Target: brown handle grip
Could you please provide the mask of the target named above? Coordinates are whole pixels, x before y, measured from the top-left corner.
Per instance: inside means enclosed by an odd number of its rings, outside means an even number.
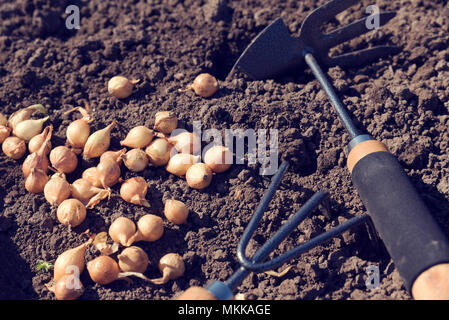
[[[217,300],[217,299],[211,292],[204,288],[196,286],[193,286],[188,289],[179,296],[178,295],[177,300]]]

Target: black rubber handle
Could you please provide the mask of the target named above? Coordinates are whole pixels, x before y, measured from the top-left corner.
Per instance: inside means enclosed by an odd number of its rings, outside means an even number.
[[[374,152],[362,158],[357,162],[352,171],[352,180],[359,194],[373,221],[376,228],[395,264],[410,293],[414,280],[424,271],[437,264],[449,262],[449,245],[447,239],[423,202],[396,158],[388,152]]]

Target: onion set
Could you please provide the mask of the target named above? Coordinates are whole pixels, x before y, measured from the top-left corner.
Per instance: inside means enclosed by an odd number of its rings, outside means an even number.
[[[58,256],[54,264],[54,275],[53,280],[56,282],[63,277],[63,276],[72,272],[74,267],[76,267],[80,275],[83,271],[85,266],[85,261],[84,256],[85,252],[89,245],[93,242],[93,238],[90,238],[89,240],[77,247],[67,250]]]
[[[67,199],[62,202],[58,207],[57,212],[57,218],[59,222],[65,226],[75,227],[81,224],[85,220],[86,216],[86,208],[83,203],[76,199]]]
[[[0,144],[4,142],[7,137],[9,137],[11,130],[10,128],[3,125],[0,125]]]
[[[119,261],[118,262],[121,271],[128,272],[136,272],[141,273],[145,272],[149,263],[149,259],[147,255],[144,250],[139,247],[135,246],[130,246],[132,247],[125,248],[117,257]]]
[[[67,174],[72,173],[76,169],[78,164],[78,160],[77,156],[74,151],[73,151],[67,147],[63,146],[59,146],[51,150],[49,157],[51,163],[54,168],[60,172]]]
[[[55,283],[54,288],[50,291],[53,291],[57,300],[75,300],[79,298],[84,292],[84,288],[78,276],[74,274],[70,275],[69,274],[65,274]]]
[[[178,119],[174,113],[170,111],[160,111],[155,114],[155,120],[154,129],[165,134],[169,134],[177,128],[178,120]]]
[[[213,172],[220,173],[225,171],[229,169],[232,163],[232,154],[229,148],[219,145],[215,145],[206,151],[203,158],[204,162]]]
[[[185,266],[184,262],[182,258],[179,254],[175,253],[170,253],[165,255],[160,259],[159,264],[159,268],[162,273],[162,277],[157,279],[152,279],[151,282],[155,284],[160,285],[167,283],[168,281],[177,279],[183,275],[185,271]]]
[[[100,160],[100,162],[104,161],[107,159],[113,160],[119,164],[121,164],[122,158],[121,156],[126,153],[127,149],[125,148],[122,149],[117,151],[107,151],[101,155]]]
[[[127,246],[131,246],[134,242],[143,241],[153,242],[159,240],[162,236],[164,232],[164,226],[162,218],[158,216],[152,214],[148,214],[143,216],[138,220],[137,225],[137,232],[133,236],[128,239]]]
[[[186,89],[182,90],[179,91],[182,91],[193,90],[196,94],[202,97],[209,97],[216,93],[219,87],[218,82],[215,77],[207,73],[202,73],[197,76],[194,80],[192,84],[188,85]]]
[[[50,153],[52,145],[50,139],[46,139],[49,134],[53,129],[52,125],[45,127],[43,131],[39,134],[35,136],[29,141],[28,145],[28,149],[30,153],[33,153],[38,151],[42,145],[42,144],[46,143],[46,146],[44,151],[47,156]],[[51,138],[51,133],[50,136]]]
[[[44,106],[40,104],[35,104],[25,108],[23,108],[13,113],[9,118],[8,122],[8,126],[13,130],[15,130],[16,126],[22,121],[30,119],[31,116],[36,112],[43,113],[41,114],[46,114],[46,110]]]
[[[117,162],[110,159],[106,159],[98,164],[97,169],[98,178],[100,181],[103,188],[107,189],[111,187],[120,181],[120,176],[121,172],[119,164]]]
[[[66,181],[65,174],[57,173],[52,176],[46,184],[44,188],[44,194],[45,198],[51,205],[55,206],[59,206],[62,202],[70,197],[71,193],[71,188],[70,184]]]
[[[49,160],[47,154],[48,142],[50,141],[52,134],[52,126],[50,126],[48,130],[44,130],[44,140],[37,152],[31,153],[25,160],[22,165],[22,171],[25,177],[28,177],[30,173],[32,168],[38,169],[47,174],[49,166]]]
[[[84,179],[88,181],[95,187],[102,187],[102,184],[98,176],[97,168],[96,167],[92,167],[87,169],[82,173],[82,179]]]
[[[108,82],[108,92],[113,96],[119,99],[123,99],[128,97],[131,95],[134,85],[138,83],[140,81],[138,80],[130,80],[125,77],[121,76],[113,76]]]
[[[210,185],[213,175],[212,171],[206,164],[202,163],[196,163],[189,168],[186,173],[185,177],[188,184],[191,188],[198,189],[203,189]]]
[[[171,136],[166,140],[170,143],[174,145],[177,150],[181,153],[194,154],[198,153],[201,147],[201,140],[196,133],[184,131],[174,136]]]
[[[114,281],[127,278],[129,276],[135,276],[148,281],[150,280],[141,273],[135,272],[121,272],[118,264],[115,260],[108,256],[100,256],[92,260],[87,263],[87,269],[89,274],[91,278],[94,282],[102,285],[106,285]]]
[[[110,225],[109,230],[109,235],[114,242],[119,243],[124,246],[130,246],[129,241],[136,232],[136,227],[135,223],[131,220],[125,217],[119,217]]]
[[[166,139],[158,138],[151,142],[151,143],[145,150],[151,164],[155,166],[162,166],[167,164],[169,160],[172,146]]]
[[[43,125],[49,118],[49,116],[43,118],[39,119],[30,119],[22,121],[17,124],[13,130],[13,134],[18,137],[22,139],[28,141],[30,140],[35,136],[42,132]]]
[[[180,153],[178,153],[171,157],[168,162],[166,166],[166,170],[169,172],[178,176],[184,176],[189,168],[200,160],[200,156],[194,156],[190,154]]]
[[[80,201],[85,205],[87,209],[91,209],[95,207],[100,201],[111,195],[111,191],[100,188],[93,186],[91,182],[85,179],[78,179],[72,183],[71,187],[72,193],[72,197]]]
[[[26,152],[26,146],[25,141],[19,138],[14,136],[10,136],[5,139],[2,144],[2,150],[4,154],[13,159],[17,160],[23,157]]]
[[[154,134],[153,130],[146,128],[148,127],[142,126],[138,126],[131,129],[124,140],[123,140],[119,143],[123,146],[126,146],[132,148],[144,148],[149,145],[152,140],[154,136]]]
[[[168,221],[169,221],[175,224],[182,224],[186,223],[189,211],[186,205],[182,202],[177,200],[171,199],[170,199],[165,202],[164,213],[164,214]]]
[[[144,178],[140,177],[133,177],[123,182],[120,189],[120,194],[122,198],[127,202],[138,205],[141,205],[147,207],[151,206],[145,198],[148,188],[147,184]]]
[[[121,156],[126,167],[130,170],[134,172],[140,172],[142,171],[148,166],[149,162],[147,155],[143,150],[139,149],[131,149],[131,150]]]
[[[46,173],[39,169],[33,168],[32,167],[29,174],[26,178],[25,183],[25,187],[28,192],[33,193],[42,193],[49,179],[49,178]]]
[[[110,135],[111,131],[118,123],[114,120],[111,124],[104,128],[95,132],[89,136],[84,146],[83,155],[89,159],[99,157],[105,152],[107,151],[110,145]]]
[[[82,118],[74,121],[70,123],[70,124],[67,128],[66,133],[67,141],[70,146],[75,149],[83,149],[89,137],[90,133],[90,123],[94,120],[90,114],[90,108],[87,102],[88,101],[84,101],[85,107],[77,107],[66,112],[65,115],[74,111],[78,111],[82,114]]]

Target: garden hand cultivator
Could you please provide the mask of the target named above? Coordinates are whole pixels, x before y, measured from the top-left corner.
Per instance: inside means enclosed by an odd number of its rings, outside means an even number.
[[[278,18],[257,36],[239,58],[231,72],[241,71],[255,79],[267,79],[294,72],[299,72],[307,65],[318,80],[329,98],[337,114],[351,137],[347,165],[358,192],[408,289],[415,299],[449,299],[449,245],[447,240],[397,160],[387,149],[383,143],[372,139],[369,135],[360,133],[353,123],[347,110],[338,97],[320,65],[328,67],[337,66],[348,67],[367,63],[381,57],[399,52],[399,48],[395,46],[379,46],[334,57],[328,57],[328,49],[369,31],[365,18],[326,34],[319,32],[321,26],[349,7],[359,2],[359,0],[332,0],[310,13],[302,23],[299,38],[292,37],[282,19]],[[232,291],[250,271],[259,271],[273,268],[289,259],[297,256],[320,241],[312,240],[305,244],[270,262],[261,263],[269,253],[311,210],[324,195],[318,192],[305,207],[249,260],[244,256],[244,250],[261,214],[266,207],[265,202],[271,198],[264,198],[255,215],[238,248],[238,257],[242,266],[227,282],[214,282],[206,289],[195,287],[189,289],[179,298],[184,299],[224,299],[232,297]],[[322,235],[323,241],[329,239],[341,230],[347,230],[350,225],[364,220],[366,216],[361,215],[336,228],[335,233],[329,232]],[[385,24],[396,15],[393,11],[379,14],[380,25]],[[286,168],[285,162],[273,180],[267,194],[272,193],[277,180]]]

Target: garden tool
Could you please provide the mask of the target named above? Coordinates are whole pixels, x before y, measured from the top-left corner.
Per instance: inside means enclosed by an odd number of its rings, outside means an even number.
[[[195,287],[191,287],[177,299],[184,300],[193,300],[197,299],[216,300],[227,300],[233,298],[233,292],[251,272],[261,272],[277,268],[286,262],[299,256],[303,253],[341,234],[354,226],[364,222],[369,221],[369,216],[365,214],[354,217],[343,223],[321,234],[285,253],[273,259],[266,261],[268,256],[292,231],[296,229],[301,222],[311,214],[322,201],[328,197],[328,193],[323,191],[319,191],[312,196],[274,235],[255,253],[251,259],[247,258],[245,252],[250,240],[257,228],[263,215],[280,184],[282,178],[289,165],[285,160],[280,166],[277,172],[273,177],[271,182],[266,192],[249,223],[237,247],[237,254],[241,267],[230,277],[225,282],[217,281],[212,282],[207,288]]]
[[[298,38],[292,37],[282,19],[278,18],[261,32],[251,43],[239,58],[231,72],[238,70],[255,79],[266,79],[293,72],[299,72],[307,65],[319,82],[328,96],[333,107],[350,136],[347,164],[354,184],[378,232],[404,281],[406,287],[415,299],[449,299],[449,245],[447,239],[413,186],[396,158],[390,153],[385,145],[366,134],[361,134],[352,121],[347,110],[338,97],[320,66],[330,67],[335,66],[349,67],[366,63],[380,57],[398,52],[398,46],[378,46],[330,58],[328,52],[330,48],[369,31],[366,25],[367,17],[326,34],[320,33],[320,27],[345,9],[359,2],[359,0],[332,0],[310,13],[303,22]],[[380,26],[384,24],[394,17],[394,12],[379,13]]]

